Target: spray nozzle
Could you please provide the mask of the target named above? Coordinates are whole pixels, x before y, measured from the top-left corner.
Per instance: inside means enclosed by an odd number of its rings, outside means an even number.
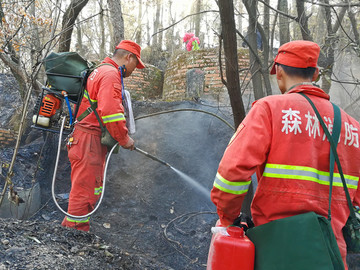
[[[140,153],[150,158],[163,164],[167,166],[171,167],[168,163],[148,153],[143,150],[140,149],[136,147],[134,147],[134,151],[135,150]]]

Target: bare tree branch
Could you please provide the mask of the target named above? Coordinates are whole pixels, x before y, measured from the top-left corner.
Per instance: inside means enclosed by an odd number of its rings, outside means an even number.
[[[360,6],[360,2],[348,3],[343,3],[331,4],[315,1],[305,0],[301,0],[304,2],[305,2],[309,3],[313,5],[317,5],[327,7],[353,7]]]
[[[278,14],[280,14],[284,16],[294,20],[294,21],[299,22],[299,18],[297,17],[295,17],[279,10],[273,7],[264,1],[262,0],[257,0],[267,6]]]
[[[331,81],[343,84],[356,85],[360,85],[360,80],[354,78],[354,81],[344,81],[331,78]]]
[[[221,80],[223,84],[224,84],[226,88],[227,87],[227,83],[225,79],[224,80],[222,65],[221,53],[222,49],[222,36],[220,35],[218,35],[219,39],[219,50],[218,57],[220,73]]]
[[[151,35],[150,39],[155,35],[167,30],[175,25],[192,16],[194,16],[205,13],[212,12],[218,13],[220,11],[216,10],[205,10],[207,11],[203,11],[196,13],[190,14],[184,17],[178,21],[164,28],[162,28],[158,31],[156,32],[152,35]]]

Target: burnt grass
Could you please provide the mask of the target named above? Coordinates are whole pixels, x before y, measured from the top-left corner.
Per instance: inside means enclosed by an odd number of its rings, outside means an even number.
[[[60,225],[64,216],[57,208],[51,196],[51,182],[58,139],[56,135],[47,136],[37,131],[31,133],[34,140],[20,149],[13,180],[15,185],[29,188],[34,177],[41,185],[41,208],[25,220],[7,219],[0,219],[0,269],[155,269],[206,269],[207,254],[211,238],[211,228],[217,220],[214,206],[191,186],[186,184],[169,168],[134,151],[122,150],[111,158],[104,198],[99,210],[91,217],[91,227],[89,233],[64,228]],[[134,137],[138,147],[168,162],[198,181],[210,191],[219,160],[233,132],[206,114],[197,119],[189,112],[164,115],[139,121]],[[70,192],[70,165],[67,158],[66,150],[62,149],[56,180],[56,195]],[[143,114],[186,107],[199,108],[199,105],[190,102],[168,103],[146,103],[134,104]],[[11,148],[1,151],[2,159],[9,163],[12,152]],[[59,197],[58,202],[63,209],[67,209],[67,200]],[[189,128],[179,125],[188,122]],[[205,134],[198,134],[200,130],[205,130]],[[8,171],[4,167],[3,176]],[[203,143],[211,138],[211,142]],[[1,183],[4,178],[0,176]],[[45,141],[46,147],[42,148]]]
[[[0,254],[1,260],[0,265],[0,269],[135,269],[166,269],[160,264],[143,257],[130,254],[106,242],[94,234],[64,228],[59,225],[58,221],[38,221],[30,220],[24,221],[8,219],[0,219]]]

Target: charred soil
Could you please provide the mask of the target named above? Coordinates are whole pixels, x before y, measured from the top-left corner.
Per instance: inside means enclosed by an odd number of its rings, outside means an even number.
[[[204,194],[168,167],[137,152],[122,149],[110,158],[103,201],[98,210],[91,218],[91,228],[89,233],[63,228],[60,224],[64,216],[56,207],[51,196],[51,182],[57,139],[44,137],[36,139],[45,141],[52,146],[34,156],[41,158],[41,168],[36,175],[41,187],[41,208],[26,220],[0,219],[0,270],[17,269],[157,269],[189,270],[206,269],[207,254],[211,238],[211,228],[217,220],[214,206]],[[216,118],[196,112],[181,112],[177,111],[137,120],[135,139],[137,147],[167,162],[210,192],[219,161],[233,132],[230,128]],[[135,117],[157,112],[187,108],[202,109],[225,116],[221,108],[215,108],[191,102],[165,103],[142,102],[134,104]],[[67,209],[67,194],[70,190],[70,165],[67,158],[66,150],[62,149],[56,181],[57,201],[63,209]],[[31,170],[36,162],[35,157],[23,154],[23,165],[19,165],[17,174],[21,176],[19,181],[27,177],[25,172]],[[349,270],[360,269],[359,255],[349,255]],[[29,145],[24,151],[33,153]]]

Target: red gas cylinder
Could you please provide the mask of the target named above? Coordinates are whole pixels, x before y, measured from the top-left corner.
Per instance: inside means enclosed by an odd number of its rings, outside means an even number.
[[[222,229],[219,228],[219,220],[216,225],[217,225],[218,230],[213,234],[208,255],[207,270],[253,270],[254,268],[255,248],[253,243],[246,237],[242,228],[237,227],[233,226]]]

